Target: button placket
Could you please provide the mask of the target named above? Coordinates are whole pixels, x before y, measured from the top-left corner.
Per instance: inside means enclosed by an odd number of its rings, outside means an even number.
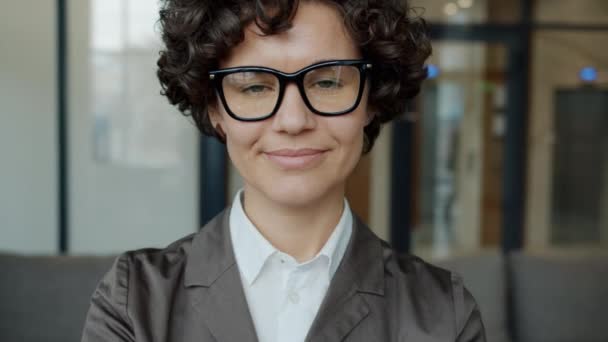
[[[298,305],[301,300],[300,288],[301,290],[302,285],[303,275],[301,270],[296,266],[290,270],[289,276],[287,284],[287,298],[290,303],[294,305]]]

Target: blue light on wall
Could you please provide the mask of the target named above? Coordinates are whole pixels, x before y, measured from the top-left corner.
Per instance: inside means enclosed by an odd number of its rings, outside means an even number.
[[[440,72],[439,68],[435,65],[434,64],[431,64],[427,65],[427,75],[428,79],[432,79],[437,78]]]
[[[593,82],[597,80],[597,71],[598,70],[593,67],[585,67],[580,70],[579,75],[580,79],[585,82]]]

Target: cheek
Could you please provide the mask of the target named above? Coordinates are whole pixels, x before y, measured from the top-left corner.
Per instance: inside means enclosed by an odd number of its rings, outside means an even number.
[[[348,138],[352,139],[349,142],[349,147],[346,153],[346,157],[348,166],[349,174],[352,172],[358,163],[362,155],[363,148],[364,136],[363,129],[362,129]]]
[[[365,113],[359,113],[350,117],[346,116],[332,119],[340,119],[331,123],[331,131],[333,132],[333,136],[339,145],[340,156],[339,161],[342,170],[350,173],[360,159],[362,153],[364,136],[363,132],[365,121]]]
[[[363,139],[364,135],[362,127],[355,127],[347,133],[345,129],[340,136],[342,149],[350,156],[356,156],[357,160],[359,158],[363,147]]]
[[[343,116],[332,118],[337,120],[330,122],[331,128],[337,141],[339,141],[343,148],[350,149],[356,149],[362,145],[364,133],[364,128],[367,116],[367,111],[360,109],[352,113]]]
[[[255,157],[256,149],[256,143],[258,142],[261,135],[262,127],[256,123],[251,123],[231,122],[223,126],[227,137],[226,144],[229,156],[235,166],[241,171],[245,165],[253,158]]]

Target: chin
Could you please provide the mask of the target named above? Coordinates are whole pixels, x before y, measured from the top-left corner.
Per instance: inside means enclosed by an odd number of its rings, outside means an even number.
[[[287,180],[277,182],[276,180],[273,181],[264,188],[266,189],[261,189],[268,198],[275,203],[290,207],[306,207],[322,201],[324,197],[331,195],[332,188],[327,184],[319,184],[315,182],[293,179],[285,179]]]

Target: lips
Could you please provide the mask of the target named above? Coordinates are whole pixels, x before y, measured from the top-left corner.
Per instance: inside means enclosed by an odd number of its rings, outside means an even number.
[[[316,165],[322,158],[326,154],[327,150],[310,148],[305,148],[303,149],[282,149],[265,152],[265,156],[277,166],[284,170],[293,170],[310,168]]]

